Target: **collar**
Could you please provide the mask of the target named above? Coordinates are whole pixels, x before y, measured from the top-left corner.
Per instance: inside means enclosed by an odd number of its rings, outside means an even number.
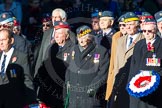
[[[4,52],[3,51],[2,56],[5,55],[9,56],[12,55],[12,54],[14,50],[14,48],[12,46],[8,52]]]
[[[133,41],[138,37],[139,33],[137,33],[133,35],[128,35],[128,40],[131,36],[133,39]]]
[[[146,44],[148,44],[148,42],[152,42],[151,43],[152,46],[156,39],[156,35],[151,41],[147,41],[146,39]]]
[[[105,31],[103,31],[103,37],[104,35],[105,34],[109,34],[111,32],[112,28],[110,28]]]

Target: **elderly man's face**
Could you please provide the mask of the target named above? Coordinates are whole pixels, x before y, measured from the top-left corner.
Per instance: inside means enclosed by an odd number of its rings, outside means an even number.
[[[85,36],[80,37],[80,39],[78,36],[78,41],[79,45],[83,47],[83,48],[87,48],[87,47],[90,42],[88,38],[89,37],[85,35]]]
[[[60,46],[64,46],[66,42],[66,41],[68,38],[68,34],[67,34],[65,29],[62,28],[60,29],[55,30],[55,34],[54,38],[56,43]]]
[[[126,30],[126,26],[125,22],[119,22],[119,28],[120,32],[124,35],[128,32]]]
[[[143,26],[143,34],[146,40],[152,40],[155,36],[156,33],[155,26],[154,24],[146,24],[144,25]]]
[[[162,33],[162,21],[160,22],[158,22],[157,25],[159,32]]]
[[[5,52],[6,52],[10,49],[12,44],[13,44],[13,38],[10,39],[7,32],[5,31],[1,31],[0,34],[0,49]]]
[[[52,22],[58,21],[62,21],[63,19],[61,17],[59,12],[55,12],[55,13],[52,17]]]
[[[91,22],[92,28],[92,29],[96,31],[100,29],[99,24],[99,19],[97,17],[93,17],[95,18],[92,18],[92,24]]]
[[[136,22],[137,21],[129,21],[131,22],[127,22],[126,25],[126,30],[128,35],[132,35],[136,34],[138,30],[138,26]]]
[[[111,26],[111,20],[107,17],[101,17],[99,23],[99,25],[102,30],[105,29],[112,27]]]

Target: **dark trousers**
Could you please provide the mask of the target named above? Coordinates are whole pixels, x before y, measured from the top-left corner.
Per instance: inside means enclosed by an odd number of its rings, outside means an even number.
[[[18,90],[14,91],[16,90],[7,84],[4,85],[0,85],[0,108],[23,108],[24,106],[24,99],[22,98],[24,98],[21,92],[23,92]]]

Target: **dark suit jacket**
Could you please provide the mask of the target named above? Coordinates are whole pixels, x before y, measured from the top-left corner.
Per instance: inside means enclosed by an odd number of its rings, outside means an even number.
[[[63,86],[65,79],[65,75],[66,69],[68,65],[67,66],[68,59],[67,59],[69,55],[68,55],[70,50],[73,45],[73,41],[72,43],[71,40],[68,40],[64,46],[60,50],[59,47],[55,42],[54,44],[49,46],[48,49],[49,49],[48,52],[46,52],[47,59],[45,60],[39,69],[37,74],[35,78],[35,80],[37,83],[39,87],[38,96],[39,99],[44,102],[49,106],[53,108],[54,107],[59,108],[63,108]]]
[[[36,63],[35,69],[35,73],[34,76],[37,74],[38,70],[42,63],[45,58],[44,59],[46,51],[48,47],[50,44],[51,39],[53,34],[53,30],[55,29],[51,28],[53,29],[50,29],[44,32],[43,37],[39,51],[38,57]]]
[[[51,39],[51,38],[53,34],[54,29],[52,29],[54,28],[50,29],[45,32],[44,31],[43,37],[40,48],[39,53],[36,64],[35,68],[35,72],[34,77],[37,73],[39,68],[44,60],[46,59],[45,54],[49,45],[50,45]],[[70,39],[74,44],[78,42],[77,41],[74,33],[70,31]]]
[[[3,79],[0,75],[0,87],[4,89],[0,89],[0,93],[2,93],[6,95],[7,97],[11,97],[14,99],[11,101],[16,101],[20,104],[25,105],[30,104],[34,102],[36,102],[36,95],[33,88],[33,84],[31,75],[29,70],[29,66],[27,58],[27,54],[21,52],[15,49],[12,55],[9,63],[6,70],[6,73]],[[1,58],[2,53],[1,51],[0,56]],[[3,98],[2,96],[1,99]],[[15,59],[17,60],[14,60]]]

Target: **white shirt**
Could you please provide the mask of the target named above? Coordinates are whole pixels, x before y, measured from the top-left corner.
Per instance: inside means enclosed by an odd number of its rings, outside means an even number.
[[[6,52],[3,52],[0,60],[0,71],[1,73],[1,68],[4,57],[4,55],[7,55],[5,63],[5,72],[6,74],[6,70],[12,55],[14,50],[13,46],[9,51],[5,53]]]
[[[135,39],[138,37],[139,33],[138,33],[134,35],[129,35],[127,38],[126,48],[128,49],[130,45],[129,46],[130,42],[130,37],[132,37],[133,38],[132,43],[134,43]]]
[[[105,36],[106,33],[106,35],[110,33],[112,29],[111,28],[109,29],[108,30],[103,32],[103,36]]]

